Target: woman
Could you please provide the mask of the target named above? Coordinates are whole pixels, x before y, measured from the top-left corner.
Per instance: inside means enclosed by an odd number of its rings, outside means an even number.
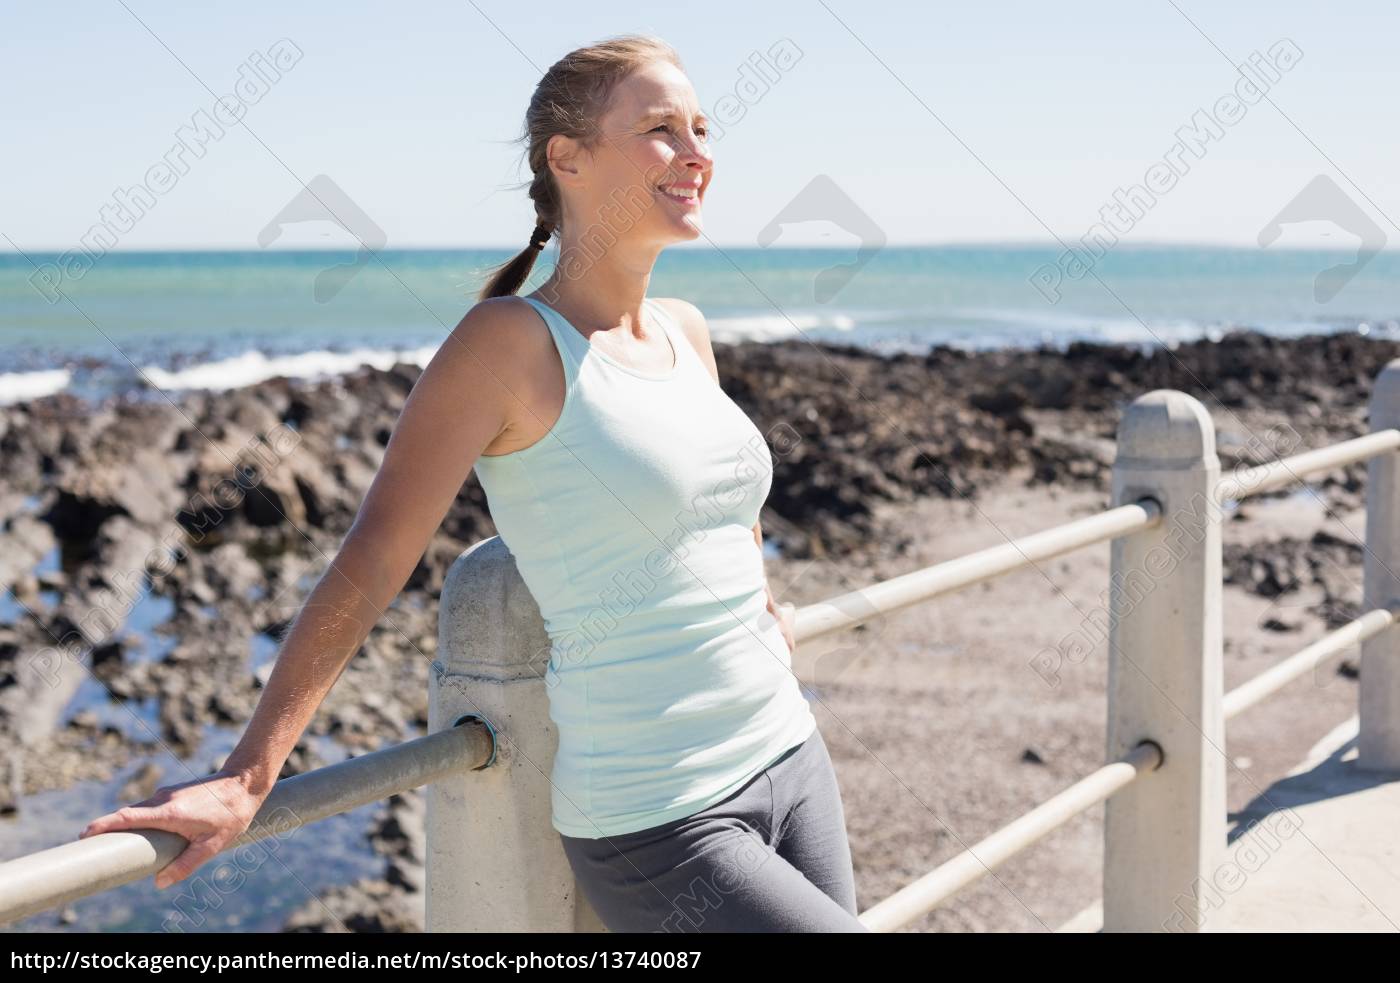
[[[415,566],[473,467],[552,640],[545,682],[560,741],[551,778],[554,827],[585,895],[611,931],[861,931],[839,788],[820,732],[791,670],[792,625],[765,582],[758,515],[771,487],[771,456],[761,433],[720,387],[704,319],[690,303],[646,295],[655,258],[670,243],[696,239],[712,166],[703,116],[674,50],[654,37],[626,36],[574,51],[550,68],[535,90],[525,121],[537,224],[528,248],[498,270],[415,384],[347,540],[289,631],[248,730],[219,773],[94,821],[81,835],[132,827],[172,829],[192,843],[155,878],[159,887],[182,880],[246,829],[315,709]],[[535,294],[514,297],[551,234],[560,240],[560,262]]]

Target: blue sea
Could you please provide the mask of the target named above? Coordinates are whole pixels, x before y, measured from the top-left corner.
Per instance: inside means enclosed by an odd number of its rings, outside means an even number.
[[[703,310],[715,341],[796,339],[853,344],[879,351],[925,351],[935,343],[980,350],[1008,347],[1064,346],[1078,340],[1168,347],[1242,326],[1281,336],[1351,330],[1382,337],[1400,336],[1400,252],[1380,252],[1336,289],[1317,291],[1319,273],[1355,259],[1348,252],[1175,246],[1115,247],[1076,280],[1059,247],[1007,246],[886,247],[867,257],[836,249],[733,248],[689,245],[665,250],[658,260],[648,293],[685,298]],[[0,403],[66,390],[94,396],[137,387],[142,377],[164,390],[234,387],[277,375],[311,378],[400,360],[423,364],[469,308],[488,271],[509,257],[504,250],[408,250],[379,252],[357,265],[351,252],[111,252],[84,269],[67,269],[56,254],[0,254]],[[543,253],[524,293],[552,271],[551,250]]]

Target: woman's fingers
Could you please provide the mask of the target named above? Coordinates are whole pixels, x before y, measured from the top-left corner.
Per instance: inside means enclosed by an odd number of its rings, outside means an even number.
[[[265,796],[252,793],[237,779],[222,773],[206,778],[162,788],[149,798],[94,819],[79,833],[79,838],[125,829],[158,829],[175,833],[188,842],[183,851],[155,875],[156,887],[163,888],[182,880],[237,838],[250,824]]]
[[[189,824],[172,818],[166,808],[159,807],[128,806],[93,820],[79,835],[80,838],[126,829],[164,829],[186,837],[190,842],[180,854],[156,874],[155,883],[158,888],[163,888],[183,879],[218,851],[210,848],[212,836],[195,834],[193,839],[185,830]]]
[[[796,643],[795,634],[796,605],[792,604],[782,604],[778,606],[782,613],[781,621],[783,633],[789,648],[789,655],[795,654]]]
[[[207,861],[221,852],[222,844],[216,833],[194,839],[184,851],[155,875],[154,881],[156,887],[162,889],[183,880]]]
[[[245,806],[246,792],[242,787],[218,778],[201,778],[163,787],[146,799],[95,819],[78,835],[82,838],[101,833],[133,828],[157,828],[179,833],[190,839],[238,820],[240,807]]]
[[[124,807],[93,820],[79,833],[79,838],[115,831],[136,828],[154,828],[165,829],[175,832],[181,832],[177,825],[183,825],[177,817],[171,815],[170,810],[165,806],[146,806],[138,804]]]

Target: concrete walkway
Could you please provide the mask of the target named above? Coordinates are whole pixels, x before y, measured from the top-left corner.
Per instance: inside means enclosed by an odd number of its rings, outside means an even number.
[[[1203,895],[1207,932],[1400,932],[1400,774],[1363,772],[1355,769],[1358,718],[1353,717],[1322,739],[1289,774],[1261,792],[1231,823],[1226,863],[1215,878],[1216,893]],[[1061,932],[1096,932],[1102,927],[1101,905],[1094,904],[1061,927]]]
[[[1261,792],[1232,825],[1227,852],[1237,865],[1217,878],[1224,904],[1207,915],[1206,931],[1237,932],[1400,932],[1400,774],[1364,772],[1355,768],[1358,720],[1353,717],[1324,738],[1290,774]]]

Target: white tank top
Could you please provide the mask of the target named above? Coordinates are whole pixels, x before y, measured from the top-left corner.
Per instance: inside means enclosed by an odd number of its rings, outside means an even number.
[[[508,454],[479,457],[475,469],[496,526],[541,612],[552,645],[545,683],[559,742],[552,773],[552,822],[558,833],[592,839],[645,829],[698,812],[728,796],[815,730],[815,719],[796,679],[781,628],[766,612],[763,557],[752,531],[772,484],[772,459],[765,438],[715,381],[680,327],[663,306],[648,298],[645,305],[667,336],[675,359],[670,370],[650,375],[628,367],[595,348],[557,310],[526,296],[548,325],[565,370],[566,392],[560,417],[547,434],[531,446]]]

